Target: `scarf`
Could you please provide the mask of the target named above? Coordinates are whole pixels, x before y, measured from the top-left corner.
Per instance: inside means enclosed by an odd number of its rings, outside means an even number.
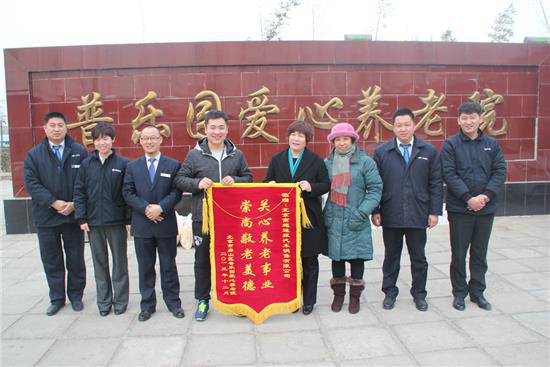
[[[348,150],[342,153],[338,152],[335,148],[333,161],[332,172],[331,192],[330,196],[333,203],[342,206],[347,206],[347,197],[348,189],[351,183],[350,174],[350,159],[356,150],[356,146],[353,144]]]

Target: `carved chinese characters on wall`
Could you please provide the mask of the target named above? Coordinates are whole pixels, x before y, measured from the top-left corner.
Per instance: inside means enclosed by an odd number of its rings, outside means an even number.
[[[277,119],[280,109],[275,103],[271,103],[269,98],[270,90],[266,85],[243,98],[243,104],[237,118],[244,123],[241,139],[261,139],[273,143],[279,142],[278,137],[269,133],[268,127],[271,118]],[[392,122],[384,118],[380,104],[383,100],[382,88],[376,84],[361,91],[361,97],[355,102],[359,105],[356,132],[365,140],[372,139],[378,143],[382,140],[382,128],[392,132]],[[445,103],[446,95],[429,88],[425,95],[418,98],[423,107],[413,111],[416,118],[415,132],[421,129],[427,136],[436,137],[445,135],[441,114],[449,112]],[[185,125],[188,136],[194,139],[204,138],[205,116],[211,110],[222,111],[222,99],[214,90],[202,90],[188,104],[187,115],[182,117],[181,128]],[[96,91],[81,97],[82,105],[77,107],[78,121],[67,125],[69,129],[80,127],[82,131],[82,142],[86,145],[92,144],[91,131],[98,122],[114,123],[113,118],[103,116],[101,94]],[[310,122],[315,128],[329,130],[339,121],[338,114],[344,107],[344,103],[339,97],[333,96],[325,104],[313,103],[313,106],[297,106],[296,119]],[[480,103],[483,110],[482,116],[483,120],[480,129],[493,136],[501,136],[508,132],[508,123],[504,118],[498,127],[495,106],[504,102],[504,97],[487,88],[481,92],[475,91],[468,99]],[[132,142],[138,144],[140,132],[144,125],[152,124],[158,127],[165,138],[171,135],[170,127],[164,123],[157,123],[157,119],[163,117],[163,111],[153,106],[157,96],[154,91],[149,91],[146,96],[135,103],[137,115],[132,121]]]

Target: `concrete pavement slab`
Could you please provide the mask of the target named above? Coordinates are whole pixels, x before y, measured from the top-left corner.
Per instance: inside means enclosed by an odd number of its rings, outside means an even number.
[[[497,308],[504,313],[512,313],[529,312],[544,311],[548,312],[550,309],[550,303],[544,301],[534,296],[529,292],[525,291],[507,292],[493,292],[490,287],[486,294],[491,297],[487,299],[492,303],[493,307]],[[467,307],[478,307],[475,305],[470,303]]]
[[[25,315],[19,319],[4,332],[2,334],[2,339],[19,339],[54,338],[61,337],[71,325],[79,317],[75,315],[65,315],[59,313],[53,316],[39,315]]]
[[[362,359],[391,355],[399,355],[404,354],[404,350],[396,339],[390,333],[386,328],[378,327],[361,327],[357,328],[334,329],[327,333],[327,336],[338,360],[345,361],[345,360]]]
[[[480,317],[454,320],[455,324],[459,327],[475,341],[477,345],[486,346],[492,346],[516,344],[541,341],[541,337],[535,334],[535,333],[507,315],[502,315],[492,316],[488,314],[486,317]]]
[[[169,337],[137,337],[125,338],[113,357],[109,365],[115,367],[140,366],[171,367],[178,366],[181,362],[182,356],[186,342],[186,338],[182,336],[173,336]]]
[[[524,344],[520,344],[486,348],[487,353],[504,366],[532,366],[541,367],[550,365],[548,340],[544,342]]]
[[[322,327],[326,329],[339,328],[373,325],[379,324],[379,321],[372,310],[370,305],[362,304],[359,313],[353,315],[348,312],[346,303],[340,312],[333,312],[329,306],[320,306],[315,309]],[[372,308],[376,307],[374,304]]]
[[[71,339],[57,340],[55,344],[50,348],[37,365],[38,366],[66,366],[70,367],[79,366],[88,366],[92,367],[106,366],[121,343],[121,340],[116,338],[102,338],[98,339],[90,338],[85,339]]]
[[[400,341],[404,343],[408,350],[414,353],[460,348],[472,347],[474,344],[472,340],[450,323],[443,321],[438,321],[434,322],[430,322],[411,324],[403,324],[394,326],[394,329]]]
[[[339,365],[343,366],[362,366],[366,367],[393,366],[416,366],[417,364],[407,355],[392,355],[390,356],[377,357],[373,358],[356,360],[344,361]]]
[[[202,322],[195,321],[193,313],[189,316],[193,319],[192,332],[194,334],[220,334],[243,333],[248,333],[253,331],[254,323],[249,318],[244,317],[224,315],[215,310],[211,310],[206,321]]]
[[[95,314],[91,315],[82,315],[77,318],[63,334],[61,337],[70,339],[91,337],[98,338],[102,337],[106,338],[111,337],[121,337],[126,335],[128,328],[135,318],[135,315],[127,313],[120,315],[115,315],[112,311],[107,317],[99,317]]]
[[[549,289],[549,281],[548,277],[544,274],[532,272],[527,273],[508,274],[502,275],[506,280],[513,284],[517,287],[521,289],[528,290],[534,290]]]
[[[433,352],[416,353],[415,358],[417,359],[421,366],[497,366],[501,365],[491,358],[487,353],[482,350],[474,348],[466,348],[462,349],[456,349]]]
[[[232,365],[255,364],[257,361],[256,354],[256,344],[254,335],[241,333],[242,334],[218,335],[195,335],[189,339],[186,349],[182,364],[184,366],[195,366],[200,365],[204,366],[219,365]]]
[[[260,347],[260,355],[262,361],[289,364],[309,361],[323,361],[329,358],[329,353],[320,333],[309,331],[302,332],[298,331],[290,333],[279,333],[263,334],[258,337],[258,343]]]
[[[517,259],[517,263],[518,262],[527,267],[533,271],[540,272],[548,272],[550,269],[550,258],[547,256],[542,256],[535,258]]]
[[[547,338],[550,336],[549,327],[549,314],[546,312],[535,312],[531,313],[513,314],[512,316],[515,320],[519,321],[522,325],[538,333]]]
[[[44,338],[42,339],[16,339],[12,340],[8,339],[2,339],[2,346],[1,365],[6,367],[11,366],[34,366],[43,356],[51,346],[55,343],[55,339],[51,338]]]
[[[261,324],[255,326],[255,330],[260,333],[285,332],[305,330],[319,330],[319,326],[316,315],[319,308],[324,307],[317,305],[312,314],[306,316],[301,313],[301,310],[293,314],[275,315],[265,321]]]
[[[186,310],[184,319],[176,319],[169,311],[158,311],[154,313],[150,320],[143,322],[137,321],[137,314],[131,313],[130,317],[132,321],[127,329],[127,334],[130,336],[164,336],[187,335],[190,331],[190,325],[193,320],[191,312]],[[116,318],[121,316],[112,316]]]
[[[414,303],[411,299],[402,299],[398,297],[393,309],[389,310],[384,309],[381,304],[374,308],[377,317],[385,323],[391,325],[424,322],[428,322],[442,320],[442,317],[437,310],[431,308],[430,305],[433,299],[429,298],[427,299],[428,305],[428,311],[422,312],[417,310]]]

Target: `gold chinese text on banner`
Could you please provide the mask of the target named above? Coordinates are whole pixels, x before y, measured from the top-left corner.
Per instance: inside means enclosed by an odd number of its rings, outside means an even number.
[[[300,308],[301,300],[301,226],[309,223],[306,215],[302,215],[301,192],[297,184],[236,184],[228,186],[216,184],[207,191],[211,270],[214,308],[225,314],[236,315],[244,315],[259,324],[274,314],[290,313]]]

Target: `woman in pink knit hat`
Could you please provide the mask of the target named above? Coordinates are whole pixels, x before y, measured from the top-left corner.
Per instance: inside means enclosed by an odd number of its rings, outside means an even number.
[[[359,298],[364,288],[363,276],[364,272],[364,262],[373,259],[373,249],[369,216],[378,205],[381,198],[382,188],[382,182],[375,162],[355,144],[359,137],[352,125],[345,123],[338,123],[332,129],[327,139],[333,145],[333,149],[325,161],[331,182],[331,187],[328,199],[324,209],[324,218],[328,234],[328,254],[332,261],[332,272],[333,278],[329,281],[334,293],[334,299],[331,306],[332,311],[339,312],[342,308],[346,291],[346,279],[350,286],[349,312],[353,314],[358,312],[360,308]],[[350,262],[351,270],[351,277],[345,278],[345,262]]]

